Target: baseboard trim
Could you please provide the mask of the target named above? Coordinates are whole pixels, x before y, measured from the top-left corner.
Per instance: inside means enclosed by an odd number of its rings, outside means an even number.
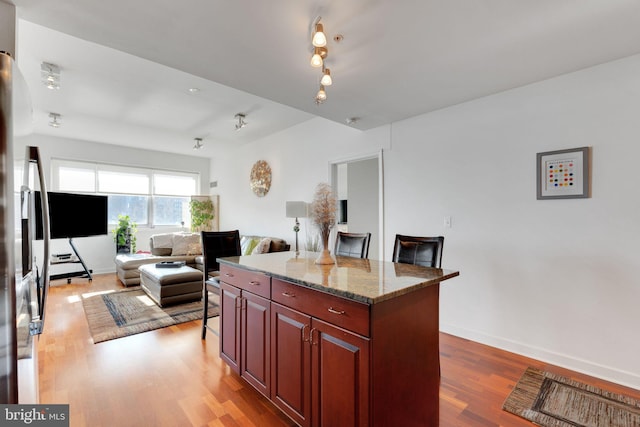
[[[606,366],[594,363],[590,361],[551,351],[520,342],[486,334],[482,332],[459,327],[449,324],[440,324],[440,331],[445,333],[518,354],[598,378],[618,384],[636,389],[640,389],[640,375]]]

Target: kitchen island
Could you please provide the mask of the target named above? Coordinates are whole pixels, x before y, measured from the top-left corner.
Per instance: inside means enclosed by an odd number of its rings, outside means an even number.
[[[437,426],[439,413],[439,283],[460,274],[454,271],[357,258],[337,257],[334,265],[316,265],[317,252],[282,252],[259,255],[220,258],[221,308],[220,337],[220,355],[223,360],[300,426]]]

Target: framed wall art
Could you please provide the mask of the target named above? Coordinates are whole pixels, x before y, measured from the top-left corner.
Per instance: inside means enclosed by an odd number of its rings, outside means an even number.
[[[536,159],[537,179],[537,199],[555,199],[586,198],[590,197],[590,147],[580,147],[582,148],[569,149],[537,153]]]

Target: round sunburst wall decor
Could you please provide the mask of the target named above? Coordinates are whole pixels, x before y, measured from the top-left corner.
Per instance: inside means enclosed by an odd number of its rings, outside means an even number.
[[[267,162],[263,160],[259,160],[253,165],[250,176],[250,185],[252,190],[258,197],[262,197],[266,195],[270,189],[271,183],[271,169]]]

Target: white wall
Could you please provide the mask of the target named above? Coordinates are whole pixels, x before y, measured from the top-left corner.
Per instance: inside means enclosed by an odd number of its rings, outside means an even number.
[[[453,228],[446,231],[443,266],[459,269],[462,277],[443,286],[441,316],[443,330],[624,383],[640,387],[639,344],[635,338],[640,320],[640,287],[634,271],[638,256],[637,241],[640,236],[638,217],[640,205],[635,188],[634,163],[640,154],[640,123],[635,116],[640,109],[640,55],[472,102],[394,125],[392,148],[386,160],[388,233],[414,232],[427,234],[442,230],[443,216],[452,215]],[[535,152],[583,146],[593,146],[593,198],[585,200],[535,200]],[[416,209],[404,209],[411,198]],[[424,224],[417,230],[404,224]]]
[[[34,134],[16,139],[16,154],[24,151],[26,145],[39,146],[47,182],[51,183],[50,163],[52,158],[87,161],[179,171],[183,171],[200,173],[200,194],[208,194],[209,186],[209,160],[198,157],[163,153],[84,141]],[[115,272],[114,258],[115,254],[115,245],[112,235],[74,238],[74,244],[87,265],[95,274]],[[149,237],[154,233],[178,231],[178,227],[159,227],[155,228],[139,227],[137,235],[137,250],[149,250]],[[61,253],[71,253],[67,239],[53,239],[50,248],[52,254]],[[52,268],[52,275],[81,269],[80,265],[57,265]],[[42,245],[37,241],[33,251],[41,258]],[[71,212],[68,214],[77,216],[78,221],[82,221],[82,212]],[[37,265],[42,265],[41,259]]]
[[[256,143],[237,148],[212,160],[212,176],[219,181],[221,229],[239,228],[243,233],[274,235],[293,240],[292,222],[284,216],[285,200],[311,200],[316,182],[328,181],[328,161],[385,150],[385,242],[393,242],[394,234],[445,235],[443,267],[461,271],[461,275],[441,286],[441,330],[639,388],[640,380],[638,326],[640,322],[640,281],[635,277],[640,237],[640,210],[635,163],[640,156],[640,56],[634,56],[365,132],[361,132],[318,118]],[[537,152],[585,146],[593,147],[593,198],[574,200],[536,200],[535,161]],[[251,165],[260,158],[268,161],[273,171],[272,189],[266,197],[257,199],[250,191],[248,182]],[[452,228],[444,229],[443,216],[452,216]],[[388,243],[386,257],[390,257],[393,243]]]
[[[212,160],[211,169],[212,180],[218,180],[218,186],[212,194],[220,194],[220,230],[239,229],[242,234],[268,235],[283,238],[292,244],[295,240],[293,219],[285,217],[285,201],[292,200],[312,201],[316,185],[321,182],[329,182],[329,162],[341,160],[360,153],[375,154],[388,143],[388,129],[379,129],[366,134],[345,126],[317,118],[252,144],[248,144],[220,154]],[[256,197],[249,188],[249,177],[252,165],[259,160],[266,160],[272,170],[272,188],[265,197]],[[312,225],[308,219],[301,219],[300,243],[301,247]]]

